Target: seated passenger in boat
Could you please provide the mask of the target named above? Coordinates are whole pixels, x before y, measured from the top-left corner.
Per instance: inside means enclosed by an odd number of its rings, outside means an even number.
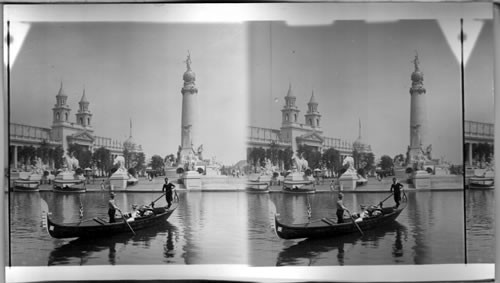
[[[137,209],[138,205],[137,204],[133,204],[135,205],[132,205],[132,212],[128,214],[129,218],[128,217],[127,222],[130,222],[135,220],[139,215],[139,211]]]
[[[148,206],[142,205],[139,209],[139,216],[141,217],[145,217],[153,215],[154,213],[152,208]]]

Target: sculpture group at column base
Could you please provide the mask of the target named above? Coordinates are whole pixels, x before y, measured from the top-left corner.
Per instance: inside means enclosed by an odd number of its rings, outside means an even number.
[[[358,179],[357,174],[347,173],[342,174],[339,179],[340,191],[347,190],[355,190],[357,186],[357,181]]]
[[[183,183],[186,189],[191,190],[200,190],[202,189],[201,180],[201,176],[198,171],[187,171],[183,173],[182,177]]]
[[[421,189],[430,189],[431,187],[431,183],[430,176],[428,172],[424,170],[419,170],[414,173],[414,174],[412,178],[412,184],[410,184],[410,188]]]

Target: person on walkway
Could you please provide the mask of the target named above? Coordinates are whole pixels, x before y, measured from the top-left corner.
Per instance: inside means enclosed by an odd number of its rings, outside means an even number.
[[[174,193],[175,195],[175,196],[178,200],[178,196],[174,188],[175,188],[175,185],[171,183],[168,182],[168,177],[165,178],[165,183],[162,188],[162,192],[165,192],[165,198],[168,205],[167,208],[168,210],[171,206]]]
[[[336,214],[338,221],[339,224],[344,222],[344,217],[343,219],[344,211],[348,211],[348,209],[344,206],[343,201],[343,195],[344,194],[340,193],[338,195],[337,205],[337,209]]]
[[[396,204],[395,208],[398,208],[400,204],[401,198],[401,190],[403,187],[404,186],[400,183],[396,181],[398,180],[395,178],[393,178],[393,183],[391,186],[390,190],[391,194],[393,191],[394,195],[394,200]]]
[[[110,194],[110,199],[108,202],[108,209],[109,223],[114,223],[115,221],[115,216],[116,210],[120,211],[120,210],[116,204],[115,201],[115,195],[112,191]]]

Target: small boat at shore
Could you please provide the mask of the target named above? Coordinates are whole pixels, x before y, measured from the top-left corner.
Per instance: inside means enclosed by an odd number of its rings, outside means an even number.
[[[14,187],[14,191],[33,192],[38,192],[39,190],[39,188],[40,182],[35,180],[26,180],[18,179],[13,182]]]
[[[275,215],[275,229],[276,233],[280,238],[287,239],[312,238],[333,237],[353,233],[360,233],[360,230],[364,231],[375,228],[395,220],[405,208],[407,204],[402,204],[400,208],[386,207],[380,209],[381,214],[367,217],[358,222],[358,221],[353,222],[353,218],[344,218],[344,223],[337,223],[336,219],[326,217],[305,223],[295,224],[285,224],[280,220],[278,215]]]
[[[283,192],[288,193],[315,193],[316,189],[315,186],[314,181],[289,181],[285,180],[283,183]]]
[[[474,171],[474,176],[469,177],[468,180],[468,188],[471,189],[493,189],[494,185],[495,173],[493,169],[477,169],[475,170]]]
[[[246,191],[249,192],[255,192],[268,193],[269,191],[269,182],[255,181],[248,181],[246,185]]]
[[[117,218],[116,222],[110,223],[99,217],[93,217],[95,218],[73,223],[57,223],[50,218],[51,213],[49,211],[47,203],[42,199],[42,216],[43,224],[52,238],[89,238],[109,236],[114,234],[127,233],[155,226],[165,221],[174,212],[178,205],[175,203],[168,209],[164,207],[146,209],[152,212],[151,214],[137,217],[132,220],[134,221],[128,221],[123,218]]]
[[[82,193],[86,192],[86,185],[84,180],[54,180],[53,183],[53,192],[72,193]]]
[[[494,187],[494,177],[470,177],[469,180],[468,188],[471,189],[493,189]]]

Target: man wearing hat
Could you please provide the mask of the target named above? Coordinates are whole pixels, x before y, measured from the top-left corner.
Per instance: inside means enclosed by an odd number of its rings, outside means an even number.
[[[120,211],[120,209],[116,206],[114,196],[115,198],[115,194],[112,191],[110,194],[110,199],[108,203],[108,209],[109,223],[114,223],[115,221],[115,216],[116,210]]]
[[[343,219],[344,211],[344,210],[348,211],[348,209],[344,206],[343,201],[343,193],[339,193],[337,203],[337,209],[336,214],[338,221],[339,224],[344,222],[344,217]]]

